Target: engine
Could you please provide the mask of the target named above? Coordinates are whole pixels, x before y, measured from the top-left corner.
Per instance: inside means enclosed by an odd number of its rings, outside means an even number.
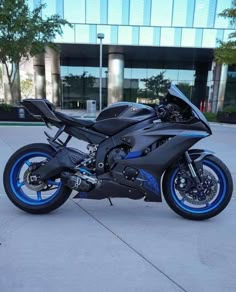
[[[108,153],[106,163],[106,168],[108,168],[108,170],[111,170],[115,165],[118,161],[124,159],[127,155],[127,150],[126,152],[124,148],[116,148],[112,150]]]

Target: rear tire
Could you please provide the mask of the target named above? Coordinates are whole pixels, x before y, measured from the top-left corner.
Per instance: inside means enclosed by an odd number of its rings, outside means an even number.
[[[34,192],[28,189],[27,190],[27,185],[22,178],[20,180],[20,171],[22,171],[23,167],[27,168],[28,164],[30,164],[30,159],[38,157],[42,157],[46,159],[51,159],[55,153],[55,150],[47,144],[35,143],[22,147],[11,156],[5,167],[3,177],[5,191],[8,197],[15,206],[26,212],[34,214],[43,214],[48,213],[60,207],[69,197],[72,191],[67,187],[66,187],[59,181],[54,179],[50,180],[49,185],[51,185],[52,190],[56,189],[55,193],[45,199],[41,197],[43,192],[47,194],[45,190],[41,190],[36,192],[37,199],[33,199],[32,196],[27,196],[26,191]]]
[[[181,199],[181,195],[176,192],[175,186],[179,170],[178,164],[166,171],[163,181],[163,194],[167,203],[172,210],[181,216],[188,219],[195,220],[203,220],[208,219],[217,215],[223,211],[229,203],[232,196],[233,190],[233,184],[232,177],[229,170],[223,162],[219,159],[212,155],[208,155],[203,160],[203,164],[213,170],[216,174],[218,181],[217,185],[218,189],[218,193],[214,199],[214,201],[208,204],[204,207],[199,208],[198,202],[197,201],[196,206],[190,207],[187,201],[187,204],[184,198]]]

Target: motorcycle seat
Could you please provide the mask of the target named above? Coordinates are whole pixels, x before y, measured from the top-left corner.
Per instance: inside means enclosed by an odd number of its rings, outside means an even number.
[[[57,117],[59,119],[64,123],[67,125],[73,126],[77,126],[89,128],[93,126],[95,122],[91,120],[81,119],[70,116],[60,112],[55,112],[55,114]]]

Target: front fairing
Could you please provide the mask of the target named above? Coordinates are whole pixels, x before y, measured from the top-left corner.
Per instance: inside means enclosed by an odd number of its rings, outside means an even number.
[[[209,130],[210,134],[211,133],[211,129],[209,123],[205,117],[199,109],[193,104],[191,102],[176,86],[172,84],[168,91],[171,96],[174,96],[180,99],[181,100],[190,107],[195,117],[201,121]]]

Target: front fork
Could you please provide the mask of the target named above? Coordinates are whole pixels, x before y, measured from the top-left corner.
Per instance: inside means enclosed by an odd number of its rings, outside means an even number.
[[[193,165],[193,161],[190,156],[188,151],[186,151],[184,155],[185,159],[185,160],[190,171],[192,177],[195,183],[196,187],[199,191],[202,191],[203,188],[201,183],[202,181],[201,177],[202,177],[203,170],[202,159],[200,161],[200,159],[194,163],[196,168],[197,168],[197,173],[195,170]]]

